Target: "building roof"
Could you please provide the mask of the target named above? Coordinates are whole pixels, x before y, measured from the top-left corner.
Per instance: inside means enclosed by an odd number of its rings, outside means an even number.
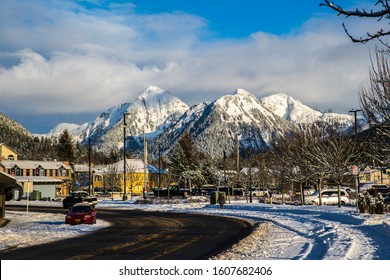
[[[21,188],[21,184],[19,182],[18,183],[14,177],[4,172],[0,171],[0,194],[3,193],[6,188],[10,188],[17,189]]]
[[[89,166],[85,164],[75,164],[74,167],[74,171],[77,172],[89,172]]]
[[[68,170],[72,170],[70,166],[67,165],[62,162],[50,161],[41,161],[21,160],[5,160],[1,161],[1,163],[4,167],[9,169],[10,168],[14,167],[15,165],[22,169],[34,169],[39,167],[40,166],[45,169],[58,169],[62,167],[63,168]]]
[[[126,172],[144,173],[144,161],[140,159],[126,159]],[[123,173],[124,171],[124,162],[125,161],[121,160],[111,165],[118,171],[116,172]],[[159,169],[153,165],[147,164],[147,173],[158,173]],[[167,171],[160,169],[160,173],[164,173]],[[103,171],[107,171],[107,167],[106,169]]]

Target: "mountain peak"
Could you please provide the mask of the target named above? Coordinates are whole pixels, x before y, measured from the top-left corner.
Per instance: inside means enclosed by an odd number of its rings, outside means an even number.
[[[267,97],[262,98],[260,103],[269,110],[280,117],[295,123],[309,123],[313,122],[323,114],[303,104],[299,101],[288,95],[284,93],[278,93]]]
[[[164,93],[169,93],[169,92],[156,86],[150,86],[142,92],[138,97],[138,99],[145,99],[151,96],[153,96]]]
[[[240,88],[238,88],[234,93],[234,95],[251,95],[253,94],[249,92],[244,89]]]

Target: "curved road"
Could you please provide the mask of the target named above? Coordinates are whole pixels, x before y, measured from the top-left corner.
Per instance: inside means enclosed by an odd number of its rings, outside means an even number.
[[[159,212],[149,212],[130,210],[98,209],[98,218],[111,222],[112,226],[82,236],[24,248],[0,252],[0,259],[5,260],[23,259],[28,260],[63,260],[67,259],[114,260],[134,260],[138,259],[149,260],[155,259],[186,260],[206,259],[227,248],[249,234],[253,228],[249,222],[222,217],[175,213]],[[30,207],[30,211],[51,212],[59,212],[63,213],[63,209],[59,209],[35,207]]]

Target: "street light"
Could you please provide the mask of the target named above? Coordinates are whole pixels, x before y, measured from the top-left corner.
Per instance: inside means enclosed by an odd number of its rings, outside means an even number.
[[[126,174],[126,127],[127,123],[126,122],[126,115],[129,115],[129,113],[123,113],[123,153],[124,167],[123,165],[124,175],[123,180],[124,184],[123,201],[126,201],[127,199],[127,191]]]

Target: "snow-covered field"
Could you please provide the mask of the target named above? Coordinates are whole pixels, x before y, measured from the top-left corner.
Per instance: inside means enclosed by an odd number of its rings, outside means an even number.
[[[104,208],[129,209],[141,209],[147,211],[170,211],[187,212],[211,215],[220,215],[248,219],[259,223],[257,229],[249,236],[225,252],[213,258],[220,260],[289,260],[293,259],[316,260],[390,260],[390,214],[381,215],[359,214],[355,207],[320,206],[301,206],[254,203],[250,204],[245,201],[233,201],[222,209],[215,205],[211,205],[207,202],[174,201],[174,203],[164,204],[139,204],[128,201],[115,201],[107,200],[97,203],[97,210]],[[61,238],[66,238],[85,233],[102,227],[109,226],[108,222],[98,220],[97,225],[82,225],[72,226],[64,224],[64,214],[49,214],[6,211],[6,218],[11,220],[8,224],[0,229],[0,250],[37,244]],[[61,202],[50,202],[30,201],[30,205],[37,204],[55,205]],[[13,204],[26,203],[22,202],[11,201],[6,203]]]

